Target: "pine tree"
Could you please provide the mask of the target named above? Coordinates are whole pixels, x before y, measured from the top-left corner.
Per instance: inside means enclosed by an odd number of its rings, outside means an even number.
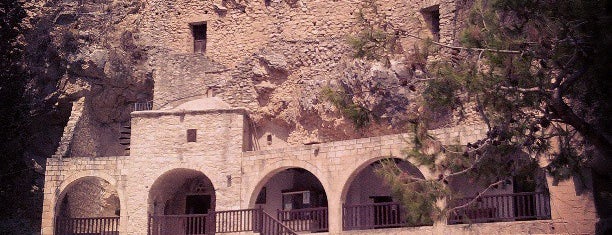
[[[1,0],[0,5],[0,111],[0,218],[0,234],[32,234],[40,224],[39,213],[41,205],[30,204],[41,196],[32,191],[36,174],[23,159],[26,140],[26,126],[28,114],[28,102],[25,95],[27,80],[27,75],[23,66],[23,59],[22,55],[23,49],[21,42],[22,30],[21,23],[26,15],[21,1],[11,0]]]
[[[549,159],[546,171],[557,181],[586,175],[585,169],[591,166],[601,182],[611,182],[612,146],[611,104],[607,97],[612,91],[611,72],[612,34],[609,2],[605,1],[478,0],[469,5],[466,24],[457,43],[446,45],[413,35],[382,20],[368,21],[350,42],[356,57],[383,61],[399,37],[410,37],[422,40],[421,51],[436,50],[455,50],[460,60],[448,60],[427,64],[427,84],[423,94],[423,111],[414,119],[415,147],[406,151],[406,156],[441,173],[437,180],[408,179],[391,164],[384,165],[379,171],[400,198],[412,198],[403,200],[405,207],[416,208],[422,204],[432,205],[441,197],[449,198],[457,193],[444,186],[455,177],[466,176],[484,184],[484,191],[503,184],[513,177],[533,177],[541,158]],[[466,146],[439,146],[439,142],[427,134],[427,123],[431,116],[426,110],[457,110],[462,113],[469,103],[473,104],[488,128],[487,137]],[[450,213],[467,205],[457,205],[444,208],[422,207],[422,212],[434,218],[443,213]],[[601,201],[611,201],[610,186],[599,185],[594,197]],[[517,165],[511,156],[521,152],[529,153],[531,161]],[[609,217],[610,203],[602,202],[598,209],[601,218]],[[417,192],[431,197],[414,198],[415,185],[419,185]],[[424,150],[436,145],[438,150],[433,153]]]

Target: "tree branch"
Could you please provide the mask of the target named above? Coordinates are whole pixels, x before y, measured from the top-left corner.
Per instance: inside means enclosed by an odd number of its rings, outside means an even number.
[[[594,145],[597,149],[601,151],[601,154],[610,159],[612,159],[612,144],[608,138],[604,135],[597,129],[580,117],[574,113],[572,109],[563,101],[563,97],[560,90],[558,88],[553,94],[553,96],[550,100],[550,104],[549,106],[557,116],[561,118],[563,122],[570,125],[574,128],[586,139]]]
[[[513,90],[525,93],[530,92],[537,92],[541,93],[546,94],[546,92],[550,92],[550,90],[541,89],[540,87],[522,88],[518,87],[514,87],[500,86],[499,88],[502,90],[511,91]]]
[[[449,208],[449,212],[453,212],[457,210],[462,209],[467,207],[475,202],[481,197],[490,189],[495,186],[497,186],[504,182],[505,182],[505,180],[501,180],[489,185],[487,188],[482,191],[475,197],[467,203],[464,204],[460,206],[454,207],[450,209]]]
[[[478,51],[484,51],[500,53],[513,54],[520,54],[524,53],[522,51],[510,50],[499,49],[483,48],[477,48],[467,47],[455,46],[447,44],[439,43],[440,42],[431,41],[431,43],[432,43],[439,46],[448,48],[461,50]],[[427,39],[424,39],[415,35],[410,34],[403,30],[398,30],[399,35],[406,36],[424,41]]]

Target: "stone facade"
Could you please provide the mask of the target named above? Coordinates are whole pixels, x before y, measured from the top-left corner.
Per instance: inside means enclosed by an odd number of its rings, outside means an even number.
[[[401,150],[411,145],[414,137],[409,133],[300,146],[293,146],[272,150],[250,151],[250,133],[244,129],[247,118],[243,109],[227,108],[225,109],[194,110],[144,111],[133,113],[132,132],[132,152],[130,156],[93,158],[51,158],[47,164],[43,227],[43,234],[53,234],[53,219],[57,216],[59,203],[70,186],[85,178],[96,177],[104,180],[116,189],[120,201],[121,223],[121,234],[146,234],[148,214],[154,211],[151,193],[157,180],[179,169],[200,172],[211,180],[216,197],[215,210],[226,210],[253,208],[260,188],[275,174],[289,168],[300,168],[311,172],[321,183],[328,198],[329,218],[329,234],[386,234],[416,234],[427,231],[437,234],[486,233],[493,230],[497,233],[590,233],[594,232],[595,212],[589,195],[576,196],[569,183],[549,187],[551,195],[552,220],[479,224],[471,226],[438,224],[416,228],[342,232],[342,206],[352,181],[361,170],[380,159],[401,156]],[[456,135],[463,136],[478,135],[483,126],[474,126],[459,130],[448,129],[434,131],[439,137]],[[198,129],[197,142],[187,142],[186,129]],[[426,178],[436,177],[426,168],[420,168],[420,172]]]
[[[554,185],[548,180],[552,218],[547,220],[460,225],[447,225],[443,222],[423,227],[354,231],[342,231],[342,207],[353,184],[360,172],[381,159],[402,157],[402,150],[413,146],[414,134],[390,127],[370,130],[365,133],[333,134],[341,121],[336,118],[313,118],[316,90],[341,76],[338,68],[341,60],[351,56],[346,40],[355,27],[358,12],[363,2],[358,0],[336,1],[273,0],[267,1],[206,1],[184,0],[174,1],[152,0],[146,2],[138,22],[139,33],[133,38],[144,46],[154,82],[153,110],[132,112],[131,117],[130,156],[106,156],[102,153],[89,153],[87,145],[105,145],[105,141],[87,142],[72,141],[72,136],[88,135],[87,126],[79,126],[79,121],[83,121],[83,100],[74,104],[72,114],[56,156],[47,161],[42,228],[42,234],[53,234],[61,203],[74,186],[93,178],[103,181],[105,186],[114,189],[119,199],[120,234],[138,235],[147,233],[148,216],[152,214],[179,213],[186,208],[186,199],[174,200],[190,193],[190,182],[207,181],[201,195],[212,195],[212,208],[218,211],[254,208],[260,191],[275,175],[288,169],[301,169],[309,172],[317,178],[325,192],[329,214],[329,234],[422,234],[593,233],[596,218],[591,195],[576,195],[571,181]],[[456,2],[447,0],[401,1],[379,0],[379,9],[393,25],[420,37],[433,36],[422,9],[439,9],[439,42],[451,44],[455,41],[458,26]],[[443,144],[462,145],[479,140],[488,131],[478,124],[430,130]],[[193,26],[206,23],[206,52],[194,53]],[[435,179],[438,175],[425,167],[416,168],[415,162],[408,162],[425,179]],[[401,38],[403,48],[410,48],[416,39]],[[470,120],[462,122],[473,124],[478,121]]]

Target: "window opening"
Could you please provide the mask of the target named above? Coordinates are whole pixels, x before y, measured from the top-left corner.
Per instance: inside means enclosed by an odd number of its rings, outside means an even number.
[[[185,209],[185,213],[188,214],[207,214],[209,209],[211,209],[211,204],[212,200],[210,195],[187,195],[186,198]]]
[[[196,142],[197,140],[197,129],[188,129],[187,132],[187,142]]]
[[[197,53],[205,53],[206,49],[207,31],[207,24],[204,22],[201,22],[197,23],[193,23],[191,24],[193,37],[194,41],[194,52]]]
[[[439,41],[440,39],[440,20],[439,5],[433,5],[435,6],[428,7],[421,10],[421,12],[432,35],[433,40],[435,41]]]
[[[272,135],[268,134],[266,137],[267,141],[267,144],[270,145],[272,144]]]

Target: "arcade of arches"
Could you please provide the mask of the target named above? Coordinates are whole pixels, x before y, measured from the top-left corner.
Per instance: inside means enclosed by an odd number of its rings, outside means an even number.
[[[353,141],[337,142],[262,152],[252,151],[243,152],[235,158],[228,157],[228,164],[221,164],[213,159],[198,156],[178,158],[155,156],[148,158],[132,157],[51,159],[47,169],[48,180],[45,191],[52,194],[44,199],[53,199],[52,203],[44,202],[54,207],[50,215],[52,222],[42,234],[73,234],[93,224],[106,226],[105,234],[155,235],[160,234],[210,234],[214,228],[220,234],[221,216],[210,216],[210,212],[243,211],[254,213],[260,208],[286,226],[297,232],[327,232],[331,234],[349,234],[368,229],[367,234],[381,234],[388,230],[368,230],[378,228],[401,228],[402,234],[426,232],[435,234],[434,229],[443,233],[466,233],[452,224],[461,223],[467,218],[481,219],[485,222],[475,227],[479,231],[496,231],[500,228],[498,223],[489,223],[501,218],[508,221],[518,218],[522,221],[511,229],[520,233],[528,231],[552,232],[550,222],[557,221],[548,214],[568,205],[549,202],[540,196],[546,194],[520,193],[521,197],[512,198],[514,185],[508,185],[491,190],[482,204],[482,208],[469,209],[468,213],[450,218],[448,223],[406,229],[401,206],[393,196],[390,189],[374,171],[384,155],[398,156],[405,143],[406,136],[397,135]],[[420,178],[431,179],[433,174],[406,161],[393,158],[398,166],[407,173]],[[547,183],[542,182],[536,186],[536,191],[543,185],[548,185],[550,194],[560,196],[559,190],[571,189],[570,185],[551,186]],[[465,187],[469,196],[473,182],[450,182],[453,187]],[[250,231],[259,231],[252,213],[245,221],[250,221]],[[348,147],[362,144],[366,152],[347,152]],[[509,202],[509,207],[496,208],[495,200]],[[75,222],[82,217],[90,217],[91,224]],[[570,231],[585,231],[586,227],[576,225]],[[569,200],[575,206],[585,200]],[[97,230],[87,230],[95,234],[102,233]],[[587,224],[587,220],[581,220],[580,224]],[[574,194],[569,194],[574,198],[579,198]],[[229,162],[238,163],[230,166]]]

